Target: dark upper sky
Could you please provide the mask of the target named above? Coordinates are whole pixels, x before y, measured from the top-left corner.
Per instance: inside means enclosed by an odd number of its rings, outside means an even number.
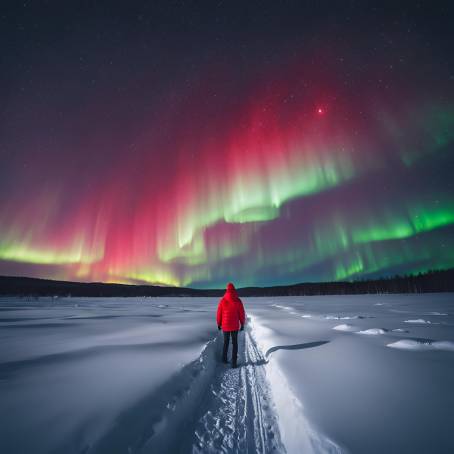
[[[357,278],[454,266],[454,201],[453,174],[454,108],[453,7],[447,2],[392,2],[374,7],[367,2],[18,2],[4,3],[0,11],[0,244],[0,274],[25,275],[53,278],[214,286],[232,279],[240,285]]]

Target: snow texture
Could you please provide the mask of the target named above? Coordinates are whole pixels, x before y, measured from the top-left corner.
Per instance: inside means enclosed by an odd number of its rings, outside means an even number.
[[[247,298],[243,299],[249,319],[245,331],[239,334],[239,366],[236,370],[221,362],[222,335],[215,324],[216,298],[136,298],[88,299],[80,298],[0,299],[0,452],[7,453],[171,453],[335,453],[432,452],[453,453],[452,422],[454,368],[454,294],[429,295],[374,295],[271,298]],[[335,324],[332,320],[351,320],[356,324]]]
[[[349,324],[342,324],[338,325],[337,324],[334,328],[333,326],[333,330],[342,331],[355,331],[356,328],[353,326]]]
[[[388,330],[381,328],[369,328],[369,329],[356,332],[358,333],[356,334],[373,335],[379,335],[386,334]]]
[[[448,341],[438,341],[422,340],[404,339],[391,343],[387,344],[388,347],[409,350],[421,351],[426,350],[437,350],[454,351],[454,342]]]

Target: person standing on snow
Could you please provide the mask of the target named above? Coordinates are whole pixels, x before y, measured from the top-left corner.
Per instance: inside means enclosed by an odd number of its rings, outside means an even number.
[[[242,301],[238,297],[235,287],[232,283],[228,283],[226,292],[221,300],[220,300],[217,311],[217,321],[218,329],[223,331],[224,337],[223,354],[222,361],[227,364],[227,354],[229,345],[230,337],[232,338],[232,368],[237,368],[238,337],[238,330],[244,331],[245,319],[245,313]]]

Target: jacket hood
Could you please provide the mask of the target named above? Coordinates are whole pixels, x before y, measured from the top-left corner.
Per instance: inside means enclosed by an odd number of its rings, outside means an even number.
[[[229,282],[227,285],[226,291],[224,297],[230,300],[235,300],[239,299],[238,296],[238,295],[233,283]]]

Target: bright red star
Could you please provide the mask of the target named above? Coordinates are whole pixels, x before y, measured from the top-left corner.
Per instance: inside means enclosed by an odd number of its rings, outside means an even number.
[[[317,107],[316,111],[318,115],[324,115],[325,113],[325,109],[322,107]]]

